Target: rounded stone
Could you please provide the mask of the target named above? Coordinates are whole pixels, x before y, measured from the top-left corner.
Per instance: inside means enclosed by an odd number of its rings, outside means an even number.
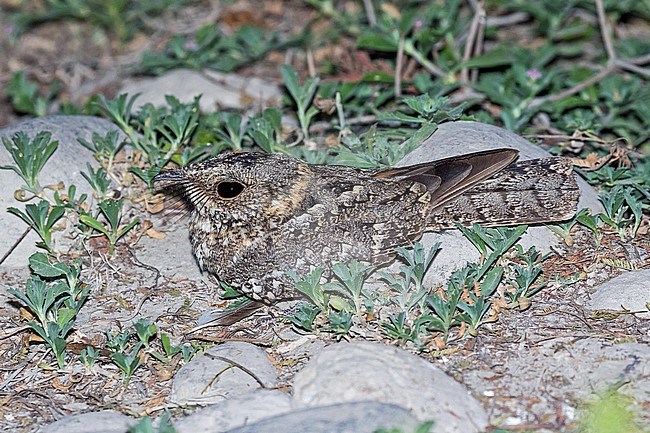
[[[398,405],[409,410],[421,421],[435,421],[436,432],[450,433],[454,432],[477,433],[487,426],[488,420],[487,414],[481,404],[461,385],[438,368],[409,352],[375,343],[361,341],[350,343],[339,343],[326,348],[307,364],[304,369],[296,374],[294,381],[294,406],[299,407],[311,407],[344,402],[365,401],[374,401]]]
[[[276,386],[278,380],[277,371],[263,350],[252,344],[241,342],[227,342],[213,347],[195,358],[180,369],[174,378],[172,387],[171,400],[178,404],[197,404],[206,405],[225,400],[233,396],[245,394],[260,388],[270,388]]]

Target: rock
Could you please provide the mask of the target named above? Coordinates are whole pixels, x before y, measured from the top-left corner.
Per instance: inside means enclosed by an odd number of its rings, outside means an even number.
[[[93,412],[77,415],[67,416],[43,428],[40,432],[43,433],[126,433],[129,427],[136,424],[137,420],[129,417],[118,412],[110,411],[103,411],[99,412]]]
[[[138,243],[137,258],[144,263],[155,263],[156,268],[159,269],[162,275],[171,278],[188,278],[192,280],[207,280],[207,274],[202,274],[193,255],[186,223],[184,222],[180,228],[165,231],[165,237],[161,239],[156,239],[146,236],[142,237]]]
[[[32,139],[39,131],[51,131],[53,140],[58,140],[58,147],[46,164],[39,177],[41,185],[50,185],[63,181],[67,187],[73,184],[77,187],[77,194],[86,193],[91,197],[92,189],[81,175],[81,171],[86,171],[86,162],[98,166],[91,152],[77,142],[77,136],[90,142],[93,133],[104,135],[109,131],[119,129],[114,124],[102,118],[87,116],[54,115],[25,121],[0,130],[0,138],[11,139],[17,131],[23,131]],[[24,204],[15,200],[14,192],[25,184],[13,170],[0,170],[0,208],[2,219],[3,232],[0,238],[0,256],[4,255],[27,228],[26,224],[18,217],[6,213],[6,209],[12,206],[24,211]],[[10,268],[26,266],[30,255],[36,251],[35,243],[40,240],[32,230],[1,266]],[[0,146],[0,165],[14,165],[14,161],[4,146]]]
[[[434,134],[419,147],[399,161],[397,167],[421,163],[457,155],[498,148],[514,148],[519,150],[521,160],[547,157],[548,153],[527,140],[505,129],[483,123],[467,121],[455,121],[441,124]],[[434,286],[445,283],[453,271],[470,262],[477,261],[480,256],[475,247],[457,230],[451,230],[441,233],[426,233],[421,241],[427,250],[437,242],[441,243],[442,249],[433,262],[424,279],[425,284]],[[548,229],[542,225],[530,227],[519,242],[526,249],[534,245],[539,251],[546,252],[559,243],[559,239]],[[596,212],[602,211],[596,191],[583,180],[578,178],[581,194],[579,208],[589,208]],[[391,271],[397,271],[399,267],[393,266]]]
[[[291,410],[290,397],[286,394],[278,390],[259,390],[248,394],[244,394],[230,398],[224,401],[199,410],[173,424],[178,433],[211,433],[220,432],[288,412]]]
[[[405,351],[375,343],[361,341],[350,343],[340,343],[327,347],[308,363],[304,369],[296,374],[294,381],[294,407],[311,407],[343,402],[364,401],[374,401],[399,405],[409,410],[421,421],[433,420],[435,424],[435,431],[443,433],[460,432],[466,433],[479,432],[487,426],[488,417],[481,404],[469,394],[465,388],[436,367],[420,358]]]
[[[196,357],[180,369],[174,378],[171,395],[171,400],[178,404],[198,404],[205,405],[221,401],[239,395],[246,394],[261,387],[269,388],[277,385],[278,378],[276,369],[270,361],[264,351],[252,344],[241,342],[228,342],[214,347]]]
[[[645,311],[644,313],[640,313],[638,317],[650,318],[650,312],[648,312],[650,301],[650,270],[646,270],[630,271],[616,277],[596,287],[587,306],[590,310],[620,310],[625,309],[633,311]]]
[[[192,103],[195,96],[201,95],[200,108],[202,112],[213,112],[218,109],[241,110],[253,106],[257,107],[277,105],[282,95],[282,89],[274,83],[255,77],[244,77],[234,74],[227,74],[206,70],[200,72],[184,69],[176,69],[154,78],[146,78],[134,81],[128,81],[118,92],[133,95],[140,93],[133,106],[133,113],[146,103],[151,103],[155,106],[166,106],[165,95],[172,95],[184,103]]]
[[[386,430],[398,429],[402,433],[414,433],[420,423],[404,409],[395,405],[373,402],[353,402],[322,407],[318,407],[300,410],[268,419],[230,430],[226,433],[275,433],[279,432],[290,433],[372,433],[381,429]]]

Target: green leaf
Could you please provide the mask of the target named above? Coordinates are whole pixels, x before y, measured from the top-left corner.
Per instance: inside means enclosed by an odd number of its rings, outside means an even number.
[[[491,68],[499,66],[510,65],[514,62],[515,56],[512,47],[504,46],[500,47],[481,55],[472,58],[465,62],[460,64],[458,68]]]
[[[93,217],[90,215],[80,215],[79,218],[82,223],[94,229],[107,236],[108,238],[109,234],[109,233],[107,229],[98,221]]]
[[[362,48],[385,52],[396,52],[398,48],[398,44],[399,42],[397,32],[386,33],[382,33],[374,31],[366,31],[359,36],[356,41],[357,47]]]
[[[139,218],[136,218],[130,223],[121,229],[118,233],[115,239],[115,241],[119,240],[122,237],[134,227],[139,223]]]
[[[64,275],[67,273],[67,266],[61,263],[54,265],[52,265],[46,255],[42,253],[38,252],[29,257],[30,268],[38,275],[45,277],[56,277]]]

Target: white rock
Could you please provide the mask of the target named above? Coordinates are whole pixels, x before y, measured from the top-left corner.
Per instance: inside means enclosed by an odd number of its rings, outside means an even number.
[[[97,168],[98,164],[90,151],[77,142],[77,136],[90,142],[93,132],[103,136],[111,130],[118,130],[117,126],[102,118],[87,116],[55,115],[25,121],[7,128],[0,129],[0,137],[10,140],[16,132],[23,131],[32,139],[39,131],[51,131],[53,140],[58,140],[59,146],[45,165],[39,176],[40,185],[46,186],[63,181],[67,187],[73,183],[77,188],[77,196],[84,192],[92,197],[92,189],[81,175],[81,171],[86,171],[86,162]],[[3,256],[16,241],[27,227],[21,219],[5,212],[10,205],[24,211],[25,204],[15,200],[14,192],[25,184],[13,170],[0,170],[0,223],[3,228],[0,238],[0,256]],[[1,266],[9,268],[19,267],[28,265],[28,257],[37,250],[35,243],[41,239],[32,230]],[[14,161],[4,146],[0,146],[0,165],[14,165]]]
[[[216,346],[199,355],[179,370],[173,380],[171,400],[179,404],[199,404],[206,405],[221,401],[238,395],[247,394],[261,387],[269,388],[277,385],[277,370],[272,364],[264,351],[252,344],[241,342],[227,342]]]
[[[633,311],[645,311],[644,313],[640,313],[638,317],[650,318],[650,313],[647,305],[650,304],[650,270],[646,270],[630,271],[616,277],[596,287],[595,291],[587,305],[590,310],[622,310],[623,308]]]
[[[283,92],[277,84],[255,77],[244,77],[234,74],[226,74],[208,70],[199,72],[185,69],[175,69],[157,77],[127,81],[119,92],[133,95],[140,93],[132,108],[133,112],[146,103],[151,103],[157,107],[166,105],[165,96],[172,95],[184,103],[192,103],[195,96],[201,95],[200,108],[202,112],[212,112],[218,109],[240,110],[253,106],[277,106]]]
[[[285,413],[291,411],[290,396],[278,390],[259,390],[251,393],[235,396],[224,401],[201,409],[173,424],[178,433],[211,433],[222,432],[232,428],[256,422],[256,421]]]
[[[488,420],[487,414],[481,404],[469,394],[466,388],[447,375],[443,371],[411,353],[376,343],[360,341],[351,343],[339,343],[326,348],[307,364],[303,370],[296,374],[294,381],[294,403],[296,407],[311,407],[336,403],[360,401],[375,401],[394,404],[408,409],[421,421],[435,420],[436,432],[451,433],[451,432],[464,433],[479,432],[487,426]]]
[[[67,416],[43,428],[40,432],[43,433],[126,433],[129,427],[136,424],[137,420],[129,417],[118,412],[110,411],[102,411],[100,412],[93,412],[77,415],[73,415]]]
[[[386,431],[398,431],[402,433],[414,433],[419,425],[417,420],[401,407],[389,404],[374,402],[355,402],[334,405],[317,407],[299,410],[289,413],[230,430],[226,433],[276,433],[280,432],[293,433],[375,433],[379,430]]]

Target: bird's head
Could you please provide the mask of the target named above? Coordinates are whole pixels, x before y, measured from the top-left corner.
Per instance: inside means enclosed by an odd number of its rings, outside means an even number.
[[[208,219],[220,226],[237,222],[237,224],[264,225],[274,222],[281,222],[289,218],[302,206],[307,194],[312,173],[309,165],[299,160],[286,155],[279,154],[249,153],[223,153],[216,157],[178,169],[161,172],[154,179],[157,185],[165,189],[179,190],[191,205],[194,218]]]

